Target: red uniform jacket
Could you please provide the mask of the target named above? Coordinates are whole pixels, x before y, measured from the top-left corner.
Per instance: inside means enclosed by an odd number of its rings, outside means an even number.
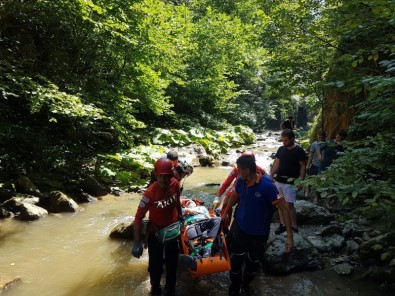
[[[136,225],[141,225],[143,219],[149,210],[149,220],[159,229],[167,226],[175,222],[179,219],[181,207],[180,206],[180,187],[179,183],[176,179],[172,178],[169,188],[165,189],[160,188],[156,182],[150,185],[144,193],[136,213],[134,223]]]

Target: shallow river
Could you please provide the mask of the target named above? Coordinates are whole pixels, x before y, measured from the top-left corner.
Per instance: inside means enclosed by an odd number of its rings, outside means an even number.
[[[96,203],[81,205],[81,210],[74,214],[52,214],[40,220],[28,223],[12,219],[0,220],[0,284],[16,278],[20,279],[1,294],[9,296],[50,296],[83,295],[89,296],[120,295],[147,295],[149,290],[147,267],[147,250],[145,250],[142,258],[136,259],[130,255],[131,241],[109,239],[109,234],[114,227],[123,222],[130,222],[136,210],[140,196],[136,194],[125,194],[120,197],[107,196]],[[357,281],[351,277],[340,277],[327,265],[324,270],[318,271],[297,273],[282,277],[269,276],[261,273],[253,283],[256,295],[379,295],[377,288],[368,283]],[[192,176],[186,179],[184,185],[184,193],[188,196],[200,197],[209,203],[218,189],[217,184],[221,183],[229,172],[229,167],[218,168],[196,168]],[[189,275],[178,272],[177,294],[190,296],[199,295],[227,295],[228,278],[226,272],[193,280]],[[272,151],[265,148],[265,152],[258,160],[259,164],[267,169],[270,162],[268,156]]]

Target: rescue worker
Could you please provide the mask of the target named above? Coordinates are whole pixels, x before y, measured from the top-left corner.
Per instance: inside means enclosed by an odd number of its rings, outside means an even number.
[[[231,236],[232,243],[231,250],[231,263],[229,295],[239,295],[241,288],[248,291],[250,285],[256,274],[264,252],[266,243],[270,233],[270,225],[272,221],[273,205],[277,206],[280,212],[282,213],[287,231],[287,237],[285,241],[285,251],[290,252],[293,247],[293,236],[290,213],[283,197],[279,194],[277,189],[270,179],[264,177],[257,171],[255,162],[250,156],[242,155],[237,160],[238,175],[241,177],[236,180],[235,191],[231,194],[226,208],[222,216],[223,221],[228,221],[231,217],[231,210],[234,205],[238,204],[238,208],[235,214],[234,221],[228,235]]]
[[[151,291],[151,295],[161,295],[162,291],[160,282],[164,264],[166,267],[166,276],[165,295],[174,295],[175,291],[177,262],[178,262],[179,244],[178,239],[165,245],[164,245],[157,239],[155,232],[178,221],[181,216],[180,191],[180,187],[179,183],[174,177],[174,170],[172,160],[165,158],[158,159],[154,166],[154,172],[157,180],[147,188],[141,200],[135,216],[134,225],[134,243],[132,249],[132,255],[137,258],[141,257],[143,250],[142,243],[140,239],[140,235],[142,227],[142,220],[149,210],[148,247],[148,254],[149,256],[148,269],[150,277]]]
[[[213,208],[216,208],[218,213],[219,211],[222,216],[227,205],[230,196],[234,191],[236,182],[235,180],[238,176],[238,169],[236,164],[220,187],[215,198],[213,202]],[[241,155],[247,156],[251,156],[255,160],[255,154],[251,151],[244,151]],[[257,166],[257,169],[260,174],[268,176],[263,168]],[[229,222],[223,222],[223,228],[225,232],[228,232]],[[221,197],[228,188],[229,188],[225,195],[223,199]],[[232,211],[230,214],[232,215]]]

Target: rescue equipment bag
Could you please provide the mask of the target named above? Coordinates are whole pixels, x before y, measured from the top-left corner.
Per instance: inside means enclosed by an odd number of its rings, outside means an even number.
[[[159,242],[160,242],[164,245],[173,242],[177,240],[181,233],[181,223],[182,222],[178,221],[165,227],[157,231],[155,234]]]

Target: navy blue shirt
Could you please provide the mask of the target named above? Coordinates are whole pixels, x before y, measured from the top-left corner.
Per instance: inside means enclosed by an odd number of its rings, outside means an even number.
[[[236,213],[236,221],[240,228],[246,233],[250,235],[265,236],[269,236],[270,229],[270,225],[272,221],[273,207],[272,202],[277,199],[278,191],[275,185],[267,178],[261,177],[255,184],[248,186],[246,182],[242,178],[238,178],[236,182],[235,190],[238,194],[240,199]]]

